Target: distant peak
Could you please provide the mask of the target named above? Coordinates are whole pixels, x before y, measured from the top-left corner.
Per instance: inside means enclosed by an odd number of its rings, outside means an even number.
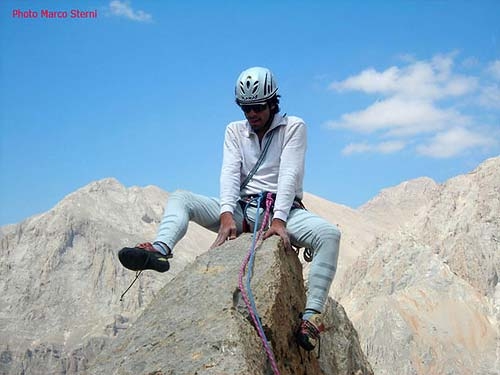
[[[91,190],[96,189],[102,190],[100,189],[113,189],[113,190],[126,188],[124,186],[124,185],[119,182],[116,178],[112,177],[108,177],[100,180],[94,181],[83,187],[83,189],[87,189]]]

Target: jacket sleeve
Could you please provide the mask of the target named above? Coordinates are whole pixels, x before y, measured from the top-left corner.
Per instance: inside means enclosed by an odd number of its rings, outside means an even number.
[[[301,120],[287,125],[287,127],[282,148],[279,172],[277,193],[274,210],[274,218],[280,219],[286,221],[294,200],[297,194],[301,195],[304,172],[305,158],[307,139],[306,124]]]
[[[221,208],[220,213],[229,212],[234,213],[237,202],[239,198],[240,190],[241,169],[242,159],[240,148],[236,133],[236,129],[230,123],[226,129],[223,150],[223,158],[220,179],[220,200]]]

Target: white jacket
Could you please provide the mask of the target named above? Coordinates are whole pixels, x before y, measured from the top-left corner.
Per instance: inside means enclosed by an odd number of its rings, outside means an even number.
[[[226,212],[233,213],[240,196],[255,194],[265,191],[276,193],[276,198],[273,217],[286,221],[291,207],[295,197],[302,199],[305,155],[307,141],[306,126],[303,120],[294,116],[283,116],[276,114],[270,128],[266,133],[260,145],[257,135],[246,120],[232,122],[227,126],[225,136],[222,168],[220,178],[220,193],[221,213]],[[262,164],[245,188],[240,193],[240,185],[256,163],[271,131],[275,131],[272,141]]]

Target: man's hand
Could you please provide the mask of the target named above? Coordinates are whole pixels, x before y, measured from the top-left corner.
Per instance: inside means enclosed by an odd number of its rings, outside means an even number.
[[[235,239],[237,234],[236,224],[233,217],[233,214],[229,212],[225,212],[220,215],[220,226],[217,237],[213,244],[211,245],[210,250],[221,245],[228,239],[231,240]]]
[[[290,240],[289,235],[286,229],[286,224],[283,220],[277,219],[273,219],[269,230],[265,232],[263,236],[263,240],[267,239],[273,235],[279,235],[283,241],[284,246],[287,253],[292,251],[291,241]]]

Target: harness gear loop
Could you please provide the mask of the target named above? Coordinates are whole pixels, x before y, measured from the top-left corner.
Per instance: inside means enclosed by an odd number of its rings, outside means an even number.
[[[308,248],[304,248],[303,257],[306,262],[312,262],[314,255],[312,249]]]

